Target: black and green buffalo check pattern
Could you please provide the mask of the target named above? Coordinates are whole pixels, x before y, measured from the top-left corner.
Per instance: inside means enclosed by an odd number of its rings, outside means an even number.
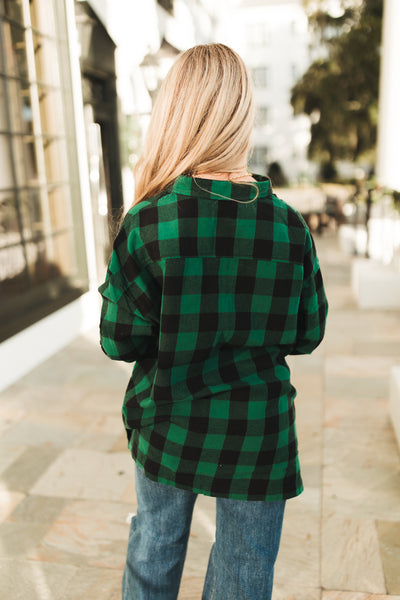
[[[255,176],[257,183],[250,185],[181,176],[163,194],[137,204],[127,213],[115,241],[105,283],[99,289],[103,298],[100,330],[102,349],[111,359],[135,362],[124,400],[123,416],[132,455],[150,479],[203,494],[247,500],[277,500],[297,496],[302,490],[296,438],[294,400],[296,392],[291,383],[285,355],[312,352],[322,340],[328,306],[313,241],[301,215],[273,194],[267,177]]]

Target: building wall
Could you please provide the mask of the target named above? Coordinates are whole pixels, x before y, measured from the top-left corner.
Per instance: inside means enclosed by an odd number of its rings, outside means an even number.
[[[252,169],[265,174],[267,165],[278,160],[285,174],[292,180],[312,175],[312,167],[307,159],[307,147],[310,140],[310,119],[304,115],[294,117],[290,101],[291,88],[310,65],[308,21],[301,0],[287,0],[260,2],[253,0],[243,0],[238,5],[230,21],[221,33],[225,40],[242,55],[253,75],[258,113],[254,134],[254,151],[251,163]]]

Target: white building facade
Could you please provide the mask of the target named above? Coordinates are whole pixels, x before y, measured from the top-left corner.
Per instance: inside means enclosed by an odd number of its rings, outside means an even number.
[[[221,33],[223,39],[241,54],[253,75],[258,112],[254,134],[254,150],[251,162],[251,166],[254,171],[264,174],[268,172],[268,166],[274,162],[278,162],[289,180],[294,181],[311,178],[314,174],[313,166],[307,159],[307,149],[310,139],[310,119],[304,115],[294,116],[290,101],[291,89],[310,65],[310,39],[307,16],[301,0],[241,0]]]

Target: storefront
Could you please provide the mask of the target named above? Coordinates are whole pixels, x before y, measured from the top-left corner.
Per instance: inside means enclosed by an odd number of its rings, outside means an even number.
[[[95,326],[99,318],[99,298],[97,287],[104,275],[112,238],[124,204],[129,206],[133,197],[132,165],[140,151],[140,141],[151,110],[151,89],[144,81],[146,58],[153,57],[161,78],[177,51],[204,39],[211,31],[211,19],[202,4],[185,1],[135,0],[0,0],[0,366],[0,391],[86,330]]]
[[[73,2],[50,0],[0,0],[0,165],[0,293],[0,388],[6,386],[39,361],[50,355],[97,319],[95,237],[91,205],[85,134],[82,130],[83,119],[81,81],[78,56],[74,62],[71,44],[71,19],[75,18]]]
[[[3,0],[0,6],[0,56],[0,159],[2,167],[0,173],[0,342],[8,338],[81,295],[88,289],[88,274],[84,246],[80,200],[77,172],[76,142],[72,103],[66,25],[62,3],[37,0],[14,2]]]

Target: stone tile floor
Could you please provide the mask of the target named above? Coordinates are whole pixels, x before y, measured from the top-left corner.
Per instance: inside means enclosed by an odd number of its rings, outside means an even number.
[[[299,443],[305,490],[300,497],[288,502],[280,553],[276,568],[274,600],[400,600],[400,455],[388,414],[388,384],[391,365],[400,364],[400,312],[361,311],[356,308],[350,287],[350,259],[339,250],[335,237],[328,235],[316,239],[331,307],[326,338],[322,346],[311,356],[290,358],[295,385],[298,389],[297,408]],[[110,361],[98,349],[97,331],[81,337],[2,393],[0,400],[0,600],[119,600],[120,586],[127,539],[129,514],[135,512],[133,468],[120,418],[120,406],[130,367]],[[214,534],[214,501],[200,496],[196,508],[179,600],[199,600],[209,551]]]

